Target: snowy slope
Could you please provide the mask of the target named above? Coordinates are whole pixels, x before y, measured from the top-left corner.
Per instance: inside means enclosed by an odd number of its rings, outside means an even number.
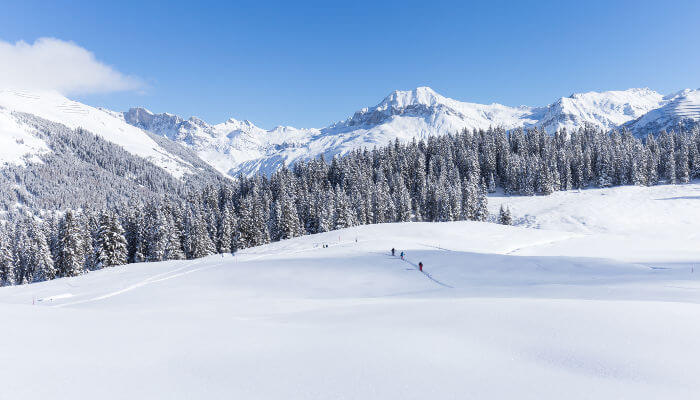
[[[589,123],[606,131],[637,118],[665,103],[663,96],[649,89],[631,89],[624,91],[590,92],[559,99],[551,105],[543,107],[510,107],[498,104],[485,105],[458,101],[443,96],[428,87],[420,87],[410,91],[395,91],[374,107],[361,109],[348,119],[320,129],[300,129],[289,127],[278,127],[268,131],[260,128],[248,121],[229,120],[222,124],[210,125],[194,117],[186,120],[171,114],[154,114],[142,108],[132,109],[123,114],[126,122],[176,141],[195,150],[199,156],[215,166],[220,172],[235,175],[239,173],[250,174],[259,171],[270,173],[284,164],[290,164],[297,160],[313,158],[323,154],[328,158],[357,149],[385,145],[396,139],[404,140],[421,139],[434,135],[456,133],[464,129],[484,129],[499,127],[507,129],[540,126],[550,133],[563,128],[574,129]]]
[[[614,129],[631,120],[636,119],[664,103],[664,99],[662,95],[647,88],[641,89],[631,89],[623,91],[592,92],[571,94],[571,96],[561,98],[551,105],[534,111],[537,121],[536,125],[544,127],[549,134],[563,128],[570,130],[576,129],[586,124],[590,124],[604,130]]]
[[[19,151],[15,145],[6,150],[0,150],[3,159],[17,158],[9,156],[18,152],[26,154],[36,154],[46,150],[40,143],[27,138],[33,136],[30,132],[23,130],[22,125],[11,113],[16,112],[31,114],[44,119],[62,124],[73,129],[80,127],[97,135],[108,141],[119,145],[132,154],[145,158],[178,178],[187,173],[197,172],[190,163],[171,153],[154,141],[147,133],[124,122],[121,114],[88,106],[68,99],[56,93],[45,93],[2,90],[0,96],[0,128],[14,136],[21,134],[26,141]],[[3,133],[4,141],[12,141]]]
[[[700,89],[696,90],[687,89],[664,97],[662,107],[655,109],[636,119],[625,124],[628,129],[638,136],[643,136],[650,133],[655,134],[663,130],[678,129],[679,125],[686,129],[691,128],[700,124]]]
[[[489,209],[492,215],[496,215],[501,205],[508,206],[512,212],[514,223],[519,226],[569,232],[583,235],[578,238],[548,246],[548,255],[560,255],[587,256],[594,254],[598,256],[615,258],[625,261],[654,261],[681,262],[694,259],[700,242],[700,233],[697,222],[700,217],[700,182],[687,185],[661,185],[649,187],[627,186],[603,189],[589,189],[578,191],[556,192],[547,196],[503,196],[497,195],[489,197]],[[524,248],[519,254],[531,254]]]
[[[10,164],[23,165],[26,159],[37,161],[37,155],[47,153],[49,149],[44,141],[31,134],[29,129],[11,115],[6,109],[0,108],[0,166]]]
[[[686,222],[700,218],[700,183],[687,185],[563,192],[545,203],[530,201],[541,197],[507,198],[516,216],[528,215],[547,230],[471,222],[390,224],[359,227],[289,240],[242,251],[234,256],[215,256],[199,260],[130,265],[37,284],[0,288],[0,320],[13,322],[3,325],[0,345],[3,397],[29,399],[184,399],[188,398],[305,399],[564,399],[695,399],[700,388],[695,371],[700,354],[700,280],[692,265],[700,264],[698,236]],[[391,246],[407,252],[407,263],[389,255]],[[611,235],[624,235],[630,246],[610,241]],[[428,275],[421,274],[413,265],[422,260]],[[639,199],[639,205],[629,212],[630,198]],[[655,217],[660,207],[670,210]],[[572,223],[571,214],[584,223]],[[661,240],[645,242],[652,235]]]

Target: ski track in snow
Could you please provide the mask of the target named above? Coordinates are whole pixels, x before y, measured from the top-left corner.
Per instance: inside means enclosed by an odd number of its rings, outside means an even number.
[[[187,265],[175,269],[157,274],[121,289],[88,299],[67,303],[60,304],[51,306],[57,308],[78,305],[102,300],[117,296],[145,286],[151,284],[161,282],[180,277],[196,272],[198,272],[218,267],[226,266],[225,262],[218,262],[211,265],[180,272],[195,265],[203,263],[205,259],[198,259],[190,261]],[[245,258],[240,262],[245,262],[257,260],[267,257],[269,257],[307,252],[316,249],[312,247],[283,252],[261,254],[251,257],[245,257],[246,254],[233,257]],[[360,242],[352,241],[331,244],[327,247],[335,247]]]
[[[186,265],[172,270],[157,274],[121,289],[88,299],[74,302],[60,304],[52,306],[57,308],[82,304],[98,301],[106,299],[123,294],[150,284],[164,281],[189,274],[190,273],[208,269],[221,266],[223,264],[216,264],[179,273],[176,273],[194,265],[202,263],[203,259],[198,259],[187,263]]]
[[[530,248],[544,246],[549,245],[555,243],[568,241],[574,238],[579,237],[577,234],[572,236],[566,237],[538,242],[532,243],[525,246],[520,246],[504,252],[505,255],[513,255],[522,250],[526,248]]]

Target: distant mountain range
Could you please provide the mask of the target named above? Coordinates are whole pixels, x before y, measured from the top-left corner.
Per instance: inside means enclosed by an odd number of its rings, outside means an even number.
[[[283,165],[325,154],[326,158],[360,148],[386,145],[395,139],[404,140],[458,132],[464,129],[487,129],[491,127],[501,127],[506,129],[540,127],[551,133],[563,128],[570,130],[589,124],[605,130],[625,127],[640,136],[673,128],[680,124],[689,127],[700,122],[700,90],[686,90],[666,96],[646,88],[617,91],[578,93],[557,100],[549,105],[541,107],[510,107],[498,104],[487,105],[463,102],[444,97],[428,87],[420,87],[410,91],[395,91],[375,106],[357,111],[352,117],[319,129],[302,129],[291,127],[279,127],[269,130],[259,128],[249,121],[229,120],[221,124],[211,125],[195,117],[187,119],[171,114],[155,114],[143,108],[134,108],[124,113],[124,119],[129,124],[168,138],[195,151],[200,157],[224,174],[233,175],[258,172],[269,173]]]
[[[112,144],[119,146],[132,155],[143,159],[178,180],[205,175],[211,177],[218,172],[226,176],[247,175],[257,172],[270,173],[282,166],[323,154],[327,159],[354,149],[385,145],[396,139],[405,141],[458,132],[464,129],[487,129],[493,126],[507,129],[539,127],[551,133],[563,128],[570,130],[589,124],[605,130],[625,128],[640,136],[681,125],[689,128],[700,123],[700,90],[688,89],[665,96],[649,89],[579,93],[560,98],[551,104],[543,107],[511,107],[498,104],[487,105],[457,101],[443,96],[428,87],[421,87],[408,91],[395,91],[373,107],[360,109],[347,119],[322,128],[304,129],[280,126],[270,130],[259,128],[249,121],[230,120],[213,125],[194,117],[187,119],[169,113],[155,114],[144,108],[133,108],[126,112],[118,112],[87,106],[54,93],[36,93],[17,91],[0,91],[0,166],[39,161],[53,151],[36,131],[36,124],[26,124],[27,115],[72,129],[81,128]]]

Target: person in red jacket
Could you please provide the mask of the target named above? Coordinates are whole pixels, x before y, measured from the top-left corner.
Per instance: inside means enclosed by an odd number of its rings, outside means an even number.
[[[423,269],[423,263],[421,262],[419,262],[418,267],[419,265],[419,269],[422,273]]]

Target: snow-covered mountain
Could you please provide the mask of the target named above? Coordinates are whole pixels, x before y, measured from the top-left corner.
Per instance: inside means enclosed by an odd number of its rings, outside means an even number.
[[[664,129],[676,129],[680,126],[686,130],[700,123],[700,89],[685,89],[685,90],[666,96],[662,100],[662,106],[651,111],[636,119],[623,125],[639,136],[645,135],[650,133],[655,134]]]
[[[166,138],[137,128],[125,122],[122,113],[91,107],[68,99],[58,94],[15,91],[0,91],[0,189],[0,210],[10,210],[22,207],[37,209],[63,209],[125,201],[133,198],[147,199],[149,195],[178,196],[191,186],[205,184],[223,177],[209,165],[199,158],[192,150]]]
[[[278,127],[269,131],[259,128],[249,121],[239,121],[232,118],[221,124],[211,125],[195,117],[184,119],[172,114],[155,114],[143,108],[133,108],[123,114],[124,121],[134,126],[165,137],[193,150],[205,161],[224,174],[235,175],[242,169],[241,165],[251,165],[245,172],[261,170],[270,172],[277,168],[283,160],[277,160],[276,155],[283,152],[286,158],[296,159],[292,153],[295,148],[300,149],[298,158],[308,155],[308,145],[321,133],[317,129],[299,129],[288,127]],[[267,163],[268,167],[254,167],[260,163]]]
[[[396,139],[402,140],[421,139],[430,136],[459,132],[463,129],[485,129],[499,127],[506,129],[540,127],[551,133],[563,128],[570,130],[589,124],[605,130],[614,129],[628,122],[638,120],[651,111],[668,106],[678,97],[664,96],[650,89],[579,93],[563,97],[544,107],[511,107],[498,104],[487,105],[457,101],[443,96],[428,87],[420,87],[410,91],[395,91],[374,107],[361,109],[349,118],[320,129],[299,129],[291,127],[277,127],[271,130],[261,129],[249,121],[229,120],[221,124],[211,125],[195,117],[186,120],[171,114],[155,114],[143,108],[134,108],[123,114],[125,122],[168,138],[195,150],[199,156],[224,174],[250,174],[258,171],[269,173],[284,165],[323,154],[328,158],[354,149],[385,145]],[[641,123],[631,128],[635,133],[643,131]],[[691,107],[675,107],[673,111],[694,109]]]
[[[155,139],[141,130],[124,122],[121,113],[92,107],[69,99],[57,93],[45,92],[39,93],[8,90],[2,90],[0,94],[0,128],[2,132],[3,143],[8,141],[8,147],[0,150],[0,163],[9,162],[18,163],[23,159],[47,151],[46,146],[31,133],[31,128],[22,124],[16,113],[26,113],[46,120],[64,125],[71,129],[81,128],[123,148],[130,153],[142,157],[163,169],[175,177],[180,178],[187,173],[195,174],[199,171],[188,161],[168,150]]]
[[[544,107],[511,107],[499,104],[482,104],[463,102],[445,97],[425,86],[408,91],[395,91],[373,107],[360,109],[347,119],[319,129],[301,129],[282,125],[266,131],[249,121],[232,119],[213,125],[195,117],[185,119],[169,113],[155,114],[143,108],[134,108],[122,113],[87,106],[54,93],[33,93],[17,91],[0,91],[0,146],[0,163],[18,164],[50,151],[44,142],[31,132],[15,114],[25,113],[75,129],[80,127],[124,148],[129,153],[146,159],[178,179],[201,170],[201,160],[225,175],[251,174],[256,172],[271,173],[281,166],[323,155],[328,159],[355,149],[386,145],[397,139],[405,141],[458,132],[464,129],[485,129],[499,127],[506,129],[539,127],[551,133],[563,128],[570,130],[588,124],[607,130],[624,126],[640,136],[679,125],[690,126],[700,122],[700,90],[686,90],[666,96],[649,89],[579,93],[560,98]],[[191,150],[196,156],[185,154]]]
[[[661,106],[665,98],[660,94],[647,88],[635,88],[622,91],[575,93],[568,97],[563,97],[548,106],[534,109],[532,118],[538,120],[535,125],[544,127],[549,134],[563,128],[570,130],[576,129],[586,124],[590,124],[605,130],[614,129],[627,122],[636,119]]]

